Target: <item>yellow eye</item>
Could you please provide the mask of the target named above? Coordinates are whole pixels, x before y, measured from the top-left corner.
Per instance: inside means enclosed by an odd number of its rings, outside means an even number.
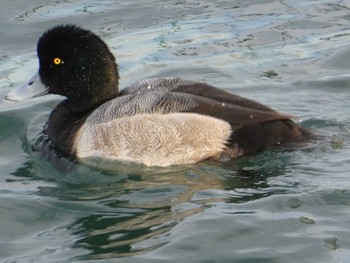
[[[55,65],[63,64],[63,61],[59,58],[54,58],[53,62],[54,62]]]

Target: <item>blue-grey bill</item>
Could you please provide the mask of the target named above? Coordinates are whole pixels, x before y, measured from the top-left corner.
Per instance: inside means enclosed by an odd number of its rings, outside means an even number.
[[[48,87],[43,84],[40,78],[39,73],[38,71],[28,82],[23,85],[16,88],[7,94],[5,98],[8,100],[15,101],[19,101],[26,100],[30,98],[36,97],[44,95],[48,93]]]

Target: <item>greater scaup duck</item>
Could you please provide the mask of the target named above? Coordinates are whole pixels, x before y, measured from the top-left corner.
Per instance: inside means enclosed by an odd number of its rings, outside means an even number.
[[[12,91],[5,97],[9,100],[21,100],[48,94],[57,94],[67,97],[52,112],[43,131],[57,149],[81,162],[91,159],[100,159],[127,161],[142,163],[148,166],[164,166],[196,163],[205,159],[225,160],[256,152],[272,146],[306,141],[311,134],[292,121],[290,115],[279,113],[259,103],[224,91],[210,85],[194,81],[165,77],[142,80],[118,92],[119,73],[115,58],[101,38],[89,31],[73,25],[59,25],[48,30],[40,37],[37,47],[39,62],[39,71],[27,84]]]

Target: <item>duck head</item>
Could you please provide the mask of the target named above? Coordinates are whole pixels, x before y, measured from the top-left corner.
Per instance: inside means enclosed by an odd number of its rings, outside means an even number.
[[[73,103],[79,107],[87,107],[102,103],[118,95],[118,85],[119,80],[118,67],[115,58],[105,43],[95,34],[88,30],[86,30],[74,25],[60,25],[52,28],[45,32],[40,38],[37,45],[37,53],[39,61],[39,70],[26,84],[14,90],[7,94],[6,98],[10,100],[23,100],[47,94],[58,94],[66,97],[69,102]]]

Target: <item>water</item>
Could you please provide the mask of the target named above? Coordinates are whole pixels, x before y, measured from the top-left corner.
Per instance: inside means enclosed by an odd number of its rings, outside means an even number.
[[[49,113],[61,98],[53,96],[17,103],[0,100],[0,262],[11,262],[170,262],[350,262],[350,161],[349,130],[350,68],[350,4],[346,1],[278,1],[270,0],[248,1],[88,1],[25,1],[13,0],[0,3],[0,97],[32,76],[38,65],[35,52],[37,39],[47,27],[62,23],[74,23],[95,31],[109,44],[119,63],[122,77],[121,88],[144,77],[165,76],[176,76],[203,81],[259,101],[281,111],[297,115],[302,125],[324,136],[323,140],[306,148],[293,151],[268,151],[224,164],[206,162],[196,165],[160,169],[135,166],[121,166],[118,172],[113,173],[76,166],[69,172],[62,171],[40,157],[31,147],[35,136],[41,129]]]

